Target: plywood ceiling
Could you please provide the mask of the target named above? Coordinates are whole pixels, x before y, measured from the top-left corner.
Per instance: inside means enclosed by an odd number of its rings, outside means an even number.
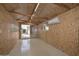
[[[59,4],[55,3],[57,4],[53,3],[38,3],[40,4],[34,3],[24,3],[26,4],[19,3],[15,4],[13,3],[9,4],[5,3],[7,4],[2,4],[5,9],[10,13],[11,13],[12,16],[17,20],[19,21],[17,22],[21,22],[28,23],[29,21],[34,24],[39,24],[45,21],[49,20],[54,17],[69,10],[78,6],[79,4],[73,3],[75,4],[71,3],[57,3]]]

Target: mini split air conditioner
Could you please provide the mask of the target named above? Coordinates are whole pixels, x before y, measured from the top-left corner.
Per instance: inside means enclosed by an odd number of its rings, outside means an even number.
[[[55,17],[57,18],[54,18],[48,21],[48,24],[56,24],[60,23],[60,22],[59,18]]]

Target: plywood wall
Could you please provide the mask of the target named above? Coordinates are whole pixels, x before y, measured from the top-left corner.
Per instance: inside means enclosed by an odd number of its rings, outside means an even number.
[[[64,52],[68,54],[69,55],[79,55],[79,51],[78,53],[79,47],[79,7],[75,8],[69,11],[58,16],[56,17],[61,21],[60,24],[48,25],[49,27],[49,31],[42,31],[42,30],[41,26],[42,28],[42,24],[41,24],[37,27],[41,28],[39,31],[39,35],[41,39],[47,42],[58,49],[59,49]]]
[[[13,19],[11,15],[1,6],[3,5],[0,5],[0,55],[4,55],[8,54],[15,45],[18,39],[18,25],[15,20],[16,19]],[[17,31],[16,29],[17,27]]]

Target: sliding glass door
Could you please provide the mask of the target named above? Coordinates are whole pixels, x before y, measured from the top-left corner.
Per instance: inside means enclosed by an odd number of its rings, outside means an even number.
[[[21,25],[21,39],[25,39],[30,38],[30,25],[22,24]]]

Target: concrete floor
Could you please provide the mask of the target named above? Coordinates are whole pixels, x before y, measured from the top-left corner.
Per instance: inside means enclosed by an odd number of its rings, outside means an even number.
[[[53,47],[50,45],[39,39],[26,39],[24,40],[18,40],[18,42],[14,48],[9,54],[9,56],[66,56],[68,55],[64,53],[54,47]]]

